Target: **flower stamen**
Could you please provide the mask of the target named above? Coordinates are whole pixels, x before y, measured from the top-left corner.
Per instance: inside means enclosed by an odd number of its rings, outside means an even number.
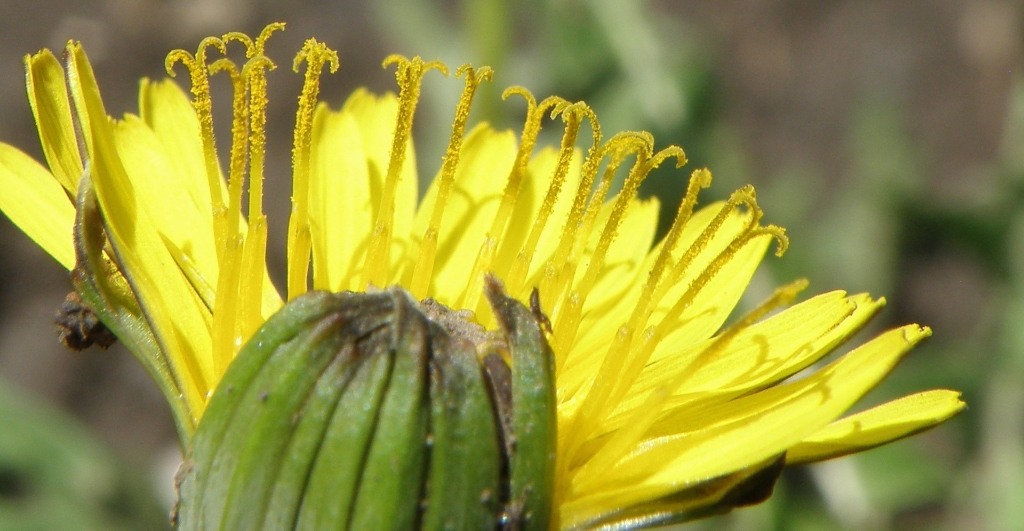
[[[371,236],[363,273],[363,285],[383,287],[387,279],[392,241],[397,187],[406,155],[406,149],[411,133],[416,106],[418,105],[422,79],[426,72],[436,69],[447,77],[448,71],[445,65],[437,61],[425,62],[418,56],[411,59],[398,55],[391,55],[384,60],[383,68],[396,63],[396,80],[399,87],[399,109],[392,141],[391,153],[386,177],[379,207]]]
[[[456,107],[449,144],[443,159],[441,174],[438,184],[437,194],[429,223],[422,239],[419,256],[415,263],[410,292],[419,299],[426,299],[432,275],[436,255],[439,232],[448,197],[454,184],[456,171],[461,154],[465,128],[468,119],[473,98],[480,83],[492,80],[493,70],[488,67],[482,67],[478,72],[468,64],[460,67],[456,72],[456,77],[465,76],[465,86]]]
[[[249,155],[248,203],[247,214],[248,224],[241,252],[241,264],[237,279],[238,291],[237,296],[243,303],[236,327],[242,333],[242,337],[246,337],[257,328],[263,319],[261,299],[263,290],[267,236],[267,223],[262,204],[263,192],[264,164],[266,153],[266,109],[268,104],[266,71],[275,69],[276,65],[264,54],[266,44],[272,34],[285,28],[284,23],[273,23],[266,26],[255,40],[240,32],[227,33],[222,37],[225,42],[237,41],[245,47],[245,55],[248,60],[242,69],[241,76],[245,81],[248,98],[248,127],[247,144]]]
[[[758,223],[762,216],[753,194],[753,189],[748,186],[734,192],[715,218],[684,254],[664,281],[657,284],[653,295],[646,299],[646,307],[637,306],[631,319],[619,329],[601,364],[598,374],[571,422],[573,427],[564,443],[565,455],[575,455],[581,442],[589,435],[599,431],[603,419],[597,412],[610,410],[609,406],[622,397],[639,375],[662,338],[677,325],[680,314],[690,307],[696,296],[741,249],[758,237],[768,235],[780,242],[777,252],[785,251],[788,241],[783,230],[776,226],[761,227]],[[746,226],[690,283],[685,292],[660,319],[658,324],[648,329],[639,338],[634,333],[648,318],[670,287],[676,285],[689,265],[706,247],[728,217],[741,205],[746,205],[750,211]]]
[[[232,141],[229,158],[228,199],[227,209],[215,209],[214,218],[224,218],[226,229],[223,246],[218,248],[220,263],[213,315],[212,335],[214,371],[223,371],[230,362],[236,349],[234,345],[239,335],[238,314],[246,309],[238,300],[241,263],[244,243],[240,230],[241,216],[241,204],[244,182],[247,151],[247,127],[248,105],[246,99],[245,80],[232,61],[223,57],[209,66],[209,73],[226,72],[230,77],[233,91],[232,104]]]
[[[336,53],[314,39],[308,39],[294,60],[293,69],[297,74],[303,61],[307,66],[305,73],[303,87],[299,97],[294,134],[292,159],[293,173],[292,209],[289,225],[287,248],[288,272],[287,283],[289,300],[307,291],[310,256],[312,246],[308,213],[309,195],[309,167],[313,118],[319,91],[319,77],[324,66],[328,65],[332,74],[339,68],[339,60]],[[325,272],[314,271],[314,276],[326,274]]]
[[[504,278],[508,272],[508,268],[499,263],[495,264],[494,259],[499,247],[499,243],[505,233],[519,195],[530,158],[533,152],[541,127],[541,122],[549,109],[566,100],[558,97],[548,97],[538,104],[532,93],[523,87],[515,86],[505,90],[502,96],[504,100],[515,94],[523,97],[527,104],[527,111],[515,160],[507,178],[501,201],[479,251],[469,280],[470,284],[460,297],[457,306],[463,308],[477,308],[482,302],[479,295],[483,292],[483,272],[491,270],[498,276]],[[477,311],[478,316],[483,312]]]
[[[506,279],[506,287],[513,296],[524,298],[530,289],[526,283],[526,276],[533,259],[537,245],[550,217],[554,211],[556,202],[567,176],[570,164],[575,153],[577,136],[584,116],[592,116],[593,112],[583,102],[572,104],[563,101],[555,105],[551,115],[552,120],[560,114],[565,124],[559,152],[559,157],[547,192],[533,224],[527,240],[521,248],[515,259]]]
[[[262,206],[266,133],[266,109],[268,101],[266,94],[266,70],[276,67],[269,59],[261,55],[250,59],[243,68],[242,75],[246,80],[249,97],[249,121],[248,150],[250,154],[248,188],[248,223],[242,251],[238,298],[244,302],[240,324],[243,337],[248,337],[262,322],[260,299],[263,293],[263,288],[267,239],[267,222]]]
[[[566,263],[579,241],[577,235],[584,222],[585,211],[588,201],[592,187],[607,145],[601,145],[602,133],[596,115],[590,108],[580,104],[575,104],[579,109],[575,111],[586,116],[589,120],[593,134],[593,144],[589,150],[581,171],[581,179],[566,222],[562,236],[551,260],[544,266],[540,282],[541,290],[546,296],[555,301],[560,299],[564,286],[571,282],[574,271],[570,268],[566,271]]]
[[[194,55],[183,49],[172,50],[165,58],[165,69],[170,77],[176,77],[173,66],[179,62],[185,66],[190,75],[190,90],[193,97],[192,103],[201,127],[199,132],[202,143],[206,174],[214,216],[214,232],[218,251],[227,236],[226,217],[217,214],[225,208],[221,189],[222,183],[216,148],[213,125],[212,104],[207,63],[207,51],[211,46],[226,54],[226,45],[223,40],[215,37],[207,37],[201,41]]]
[[[650,153],[650,144],[646,144],[638,154],[637,159],[617,197],[610,216],[606,223],[596,248],[590,258],[589,264],[580,283],[574,287],[568,300],[570,304],[559,314],[559,321],[556,325],[556,348],[562,347],[567,350],[575,336],[582,316],[582,308],[596,283],[600,272],[604,267],[604,261],[610,246],[616,237],[627,210],[635,198],[641,184],[646,177],[666,159],[672,157],[677,159],[677,169],[686,163],[685,153],[677,146],[670,146],[652,155]]]

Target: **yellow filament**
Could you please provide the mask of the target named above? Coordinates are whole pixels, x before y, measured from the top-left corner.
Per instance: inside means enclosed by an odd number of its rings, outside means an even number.
[[[636,316],[644,322],[651,309],[651,304],[655,290],[659,285],[666,286],[660,282],[677,244],[683,229],[690,218],[697,202],[700,190],[709,187],[712,181],[712,173],[705,168],[692,171],[684,199],[680,203],[672,225],[663,242],[662,247],[641,292],[641,297],[636,306]],[[691,246],[692,250],[697,246]]]
[[[427,296],[435,259],[440,228],[449,195],[454,184],[456,171],[461,153],[464,132],[474,95],[481,82],[491,80],[493,73],[489,67],[482,67],[478,72],[468,65],[463,65],[456,72],[456,77],[465,75],[465,85],[456,108],[449,144],[443,159],[441,175],[438,185],[438,190],[428,226],[422,240],[419,257],[414,268],[410,290],[417,299],[423,299]]]
[[[267,27],[247,54],[252,56],[241,71],[248,85],[249,99],[249,205],[247,210],[249,221],[245,244],[242,249],[242,267],[239,273],[239,299],[243,301],[241,317],[236,327],[241,338],[249,338],[262,322],[261,301],[263,294],[263,279],[265,274],[266,246],[266,218],[263,214],[263,165],[266,155],[266,71],[275,69],[275,65],[262,54],[262,46],[273,27]]]
[[[268,104],[266,72],[277,67],[264,53],[266,42],[274,32],[284,29],[284,23],[274,23],[265,27],[255,41],[240,33],[229,33],[224,36],[225,41],[238,41],[245,46],[248,60],[242,70],[242,76],[246,81],[249,102],[248,149],[250,157],[248,191],[248,224],[242,253],[237,296],[242,302],[239,316],[235,324],[239,344],[242,338],[249,337],[262,322],[262,299],[265,270],[265,256],[267,233],[267,225],[262,206],[264,167],[266,148],[266,109]]]
[[[618,379],[611,392],[608,403],[613,403],[622,397],[642,371],[657,345],[678,321],[679,315],[689,307],[695,297],[742,248],[758,237],[768,235],[774,238],[778,243],[777,253],[784,250],[789,243],[782,228],[773,225],[763,226],[749,226],[747,231],[738,236],[729,246],[718,254],[714,259],[689,286],[687,290],[666,314],[656,326],[650,328],[644,336],[642,345],[633,345],[630,349],[631,355],[627,361],[624,369],[617,369]],[[688,368],[684,371],[688,374],[697,369]]]
[[[677,160],[677,168],[686,163],[685,153],[676,146],[670,146],[651,156],[649,144],[643,144],[635,164],[624,184],[623,190],[618,194],[595,250],[590,257],[590,262],[580,283],[573,288],[573,295],[568,299],[574,303],[570,305],[559,316],[557,328],[556,346],[568,350],[576,334],[581,319],[582,309],[597,280],[609,248],[617,236],[618,229],[629,207],[635,199],[640,185],[650,172],[657,167],[667,158],[674,156]],[[634,331],[637,328],[630,323],[629,328]]]
[[[664,281],[656,286],[655,291],[649,299],[645,308],[638,308],[635,318],[636,322],[645,322],[648,315],[664,296],[669,289],[676,284],[692,263],[695,258],[702,252],[713,237],[732,213],[742,204],[752,211],[748,223],[748,230],[754,226],[761,217],[760,210],[756,203],[752,187],[748,185],[734,192],[712,220],[676,263],[669,275]]]
[[[218,259],[222,260],[220,251],[226,248],[227,226],[224,211],[225,206],[221,193],[222,185],[214,135],[212,109],[212,101],[210,90],[206,56],[208,48],[213,47],[226,54],[226,46],[223,40],[213,37],[207,37],[200,42],[195,55],[181,49],[171,51],[165,58],[165,69],[171,77],[176,77],[173,66],[179,62],[185,66],[190,75],[190,91],[193,97],[192,101],[200,126],[200,137],[202,141],[205,169],[212,207],[215,239],[218,251]]]
[[[679,205],[671,227],[662,243],[662,247],[649,273],[627,326],[631,330],[636,330],[645,323],[653,309],[655,302],[661,298],[655,294],[663,294],[673,283],[662,279],[683,229],[690,218],[697,202],[700,190],[711,186],[712,174],[706,169],[699,169],[692,172],[684,198]],[[695,256],[721,224],[732,208],[721,210],[715,221],[704,232],[705,238],[700,238],[689,249]],[[573,321],[566,323],[565,329],[577,330],[580,318],[578,312]],[[639,356],[632,361],[634,365],[642,367],[642,363],[646,363],[646,358]],[[572,340],[568,337],[559,337],[560,345]],[[566,361],[564,356],[558,360],[560,368]],[[632,381],[626,377],[624,381]],[[580,307],[578,302],[575,306]]]
[[[240,246],[237,231],[231,232],[229,228],[230,215],[223,200],[221,189],[222,184],[213,129],[212,104],[206,53],[209,47],[213,47],[226,54],[226,45],[222,39],[211,37],[202,40],[195,55],[183,50],[175,50],[168,54],[165,63],[166,70],[173,78],[174,74],[173,66],[180,61],[190,72],[191,93],[193,97],[192,103],[198,117],[212,211],[214,232],[219,266],[212,326],[212,358],[211,363],[214,374],[209,376],[215,381],[226,367],[233,353],[234,330],[233,319],[238,302],[234,296],[237,289],[234,285],[238,263],[238,253],[233,251]],[[204,388],[199,390],[205,400],[210,389]]]
[[[231,79],[233,91],[232,106],[232,141],[229,163],[228,208],[214,214],[225,218],[226,230],[222,245],[218,248],[220,259],[212,328],[213,364],[215,374],[222,374],[234,356],[237,330],[237,315],[245,309],[238,297],[239,272],[241,265],[243,242],[239,229],[241,214],[241,203],[246,153],[246,125],[247,107],[245,83],[233,62],[227,59],[219,59],[210,65],[210,73],[225,72]]]
[[[215,308],[213,315],[212,337],[213,349],[213,365],[216,381],[226,369],[237,349],[236,344],[238,336],[236,334],[239,312],[245,306],[241,306],[238,281],[244,242],[240,234],[228,235],[223,245],[223,256],[220,267],[217,286]]]
[[[632,143],[637,143],[635,150],[648,143],[643,136],[632,132],[620,132],[611,138],[599,148],[597,153],[589,157],[584,166],[583,173],[596,172],[602,160],[610,155],[609,161],[599,184],[590,197],[587,209],[579,223],[579,227],[567,228],[566,232],[573,232],[573,239],[564,238],[554,258],[554,267],[561,271],[558,281],[544,292],[557,303],[553,315],[556,321],[553,345],[556,352],[570,352],[571,342],[579,325],[582,314],[582,300],[577,291],[564,296],[564,291],[571,286],[579,259],[585,249],[590,238],[591,227],[611,187],[613,178],[628,152],[634,150],[627,147]],[[563,367],[568,357],[564,355],[556,357],[556,369]],[[564,248],[566,240],[570,245],[566,256]]]
[[[411,134],[415,110],[419,100],[422,78],[429,70],[438,70],[447,76],[447,67],[438,61],[425,62],[418,56],[410,59],[397,55],[392,55],[385,59],[382,65],[386,68],[392,64],[397,64],[396,79],[399,89],[399,109],[392,141],[391,153],[386,177],[379,207],[370,240],[363,272],[363,283],[367,286],[382,287],[386,280],[390,261],[396,192],[406,154],[406,147]]]
[[[679,147],[672,146],[653,155],[652,137],[641,134],[634,136],[623,136],[623,146],[635,150],[637,159],[625,181],[623,188],[617,196],[610,215],[582,280],[566,297],[567,304],[559,313],[556,324],[555,348],[567,351],[575,335],[582,317],[582,309],[587,297],[597,278],[597,273],[603,266],[604,257],[616,235],[618,227],[628,207],[635,197],[641,183],[650,171],[668,157],[675,156],[679,165],[685,163],[685,156]],[[621,369],[625,357],[619,354],[627,352],[626,348],[630,344],[634,331],[632,326],[624,323],[619,329],[603,361],[593,384],[584,399],[581,407],[571,422],[573,427],[565,438],[564,448],[570,455],[576,451],[591,431],[585,424],[597,420],[589,418],[591,412],[601,411],[609,402],[609,398],[617,377],[606,378]]]
[[[642,289],[630,320],[630,328],[637,329],[646,322],[656,303],[661,298],[655,294],[662,294],[676,282],[672,281],[662,282],[662,277],[675,249],[683,229],[691,216],[698,199],[699,191],[710,186],[712,179],[711,173],[706,169],[699,169],[692,172],[685,195],[678,208],[671,227],[662,243],[662,247]],[[726,214],[733,210],[723,209],[716,218],[689,249],[687,254],[691,259],[702,249],[725,220]],[[689,262],[685,258],[682,262]]]
[[[648,158],[647,153],[642,153],[630,174],[625,181],[623,189],[616,198],[616,202],[602,234],[584,277],[578,289],[585,297],[596,282],[598,275],[604,264],[604,259],[611,244],[616,237],[619,228],[627,210],[636,197],[640,185],[650,172],[658,167],[666,158],[673,157],[677,159],[677,168],[685,164],[686,158],[681,148],[677,146],[670,146]]]
[[[264,289],[266,247],[267,243],[267,225],[266,216],[261,214],[249,220],[247,231],[242,252],[242,265],[239,272],[240,277],[238,298],[242,301],[240,318],[236,325],[239,339],[251,337],[263,322],[261,303]]]
[[[590,238],[592,227],[612,185],[613,179],[622,163],[629,155],[650,149],[654,141],[653,136],[646,132],[627,131],[618,133],[610,138],[603,150],[606,154],[610,154],[609,161],[601,180],[590,200],[577,237],[569,257],[579,258],[585,250]]]
[[[558,300],[561,294],[561,287],[571,280],[571,272],[562,271],[577,237],[577,231],[582,223],[588,198],[605,151],[601,143],[601,129],[596,116],[592,110],[584,105],[575,104],[563,112],[574,112],[589,119],[593,133],[593,144],[589,150],[581,172],[581,179],[572,203],[562,235],[550,261],[545,264],[540,283],[540,291],[551,299]]]
[[[292,299],[306,292],[311,246],[311,238],[308,214],[309,190],[309,164],[313,116],[316,107],[319,90],[319,77],[324,66],[329,64],[331,73],[336,72],[339,66],[338,57],[336,53],[314,39],[308,39],[294,60],[293,71],[298,72],[303,61],[307,64],[302,91],[299,98],[294,133],[292,158],[293,174],[292,209],[289,225],[287,248],[288,272],[288,298]]]
[[[483,284],[483,272],[492,271],[500,277],[505,277],[508,269],[501,264],[494,264],[493,260],[499,248],[499,240],[506,231],[507,225],[517,201],[529,160],[532,155],[540,131],[543,118],[549,109],[565,101],[557,97],[549,97],[538,104],[532,94],[524,88],[519,86],[506,89],[502,96],[504,100],[515,94],[523,97],[527,104],[527,112],[522,131],[518,150],[501,199],[490,228],[485,236],[470,276],[468,286],[457,303],[458,308],[475,308],[483,302],[480,298]],[[478,311],[478,316],[484,312]]]
[[[181,49],[171,51],[165,58],[165,68],[170,77],[175,77],[174,64],[181,62],[189,72],[193,107],[196,111],[200,124],[200,133],[203,145],[203,151],[211,197],[215,207],[223,205],[220,195],[220,174],[217,160],[216,147],[213,131],[212,102],[206,60],[207,48],[214,47],[226,54],[225,42],[215,37],[207,37],[200,42],[195,55]]]
[[[284,23],[273,23],[265,27],[255,41],[244,34],[235,32],[224,35],[224,41],[238,41],[245,46],[248,60],[243,68],[242,75],[246,80],[249,97],[249,132],[248,139],[250,159],[249,178],[249,198],[248,215],[250,222],[262,215],[262,201],[263,175],[266,147],[266,109],[268,105],[266,71],[275,69],[276,65],[264,55],[265,44],[274,31],[284,30]]]
[[[266,240],[265,220],[262,215],[262,168],[265,149],[266,69],[275,66],[262,53],[266,41],[274,31],[284,27],[280,24],[273,24],[266,27],[255,42],[243,34],[233,33],[208,41],[226,54],[226,43],[237,39],[245,45],[248,60],[241,72],[228,59],[220,59],[209,66],[209,73],[228,72],[233,86],[232,110],[232,142],[229,161],[228,202],[226,206],[220,196],[220,174],[217,167],[207,72],[193,73],[193,83],[198,78],[206,88],[198,91],[193,85],[194,103],[202,125],[208,173],[216,174],[216,183],[211,183],[211,190],[216,190],[214,197],[214,222],[217,235],[219,266],[212,330],[214,374],[221,375],[243,342],[260,325],[263,270]],[[239,232],[242,220],[241,205],[247,156],[251,156],[249,213],[250,223],[244,236]],[[187,60],[187,56],[180,54],[167,60],[170,65],[175,60]],[[205,55],[196,64],[205,66]]]
[[[245,176],[245,169],[248,153],[248,132],[247,128],[248,114],[248,106],[245,80],[233,62],[227,59],[219,59],[210,65],[210,73],[225,72],[231,80],[233,92],[232,105],[232,124],[231,131],[232,139],[229,159],[228,184],[227,231],[229,235],[238,235],[241,218],[241,202]]]
[[[559,103],[552,112],[552,119],[560,113],[565,123],[558,159],[552,180],[526,242],[520,250],[506,279],[506,287],[513,296],[523,297],[527,289],[525,285],[526,278],[537,244],[550,216],[553,212],[575,150],[575,145],[581,123],[581,117],[593,112],[582,103],[571,104]]]
[[[586,210],[574,225],[579,225],[566,228],[567,237],[563,238],[554,257],[554,267],[560,271],[557,282],[550,286],[550,296],[558,302],[569,287],[576,274],[576,268],[590,240],[591,228],[611,187],[613,178],[627,154],[649,152],[654,139],[647,132],[621,132],[614,135],[593,154],[587,162],[591,169],[584,168],[584,172],[596,172],[605,156],[610,158],[596,190],[590,196]],[[568,353],[570,340],[575,336],[583,300],[578,294],[566,296],[563,304],[555,308],[556,329],[555,348]],[[587,182],[587,190],[592,187],[592,176]],[[563,364],[565,359],[563,356],[558,363]]]

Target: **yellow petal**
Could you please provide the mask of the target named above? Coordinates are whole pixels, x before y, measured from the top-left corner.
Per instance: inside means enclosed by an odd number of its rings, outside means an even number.
[[[148,213],[136,199],[147,191],[136,189],[126,174],[117,152],[113,132],[105,112],[91,67],[80,46],[71,43],[67,50],[69,57],[69,84],[83,123],[87,124],[92,140],[92,169],[93,181],[116,259],[138,298],[163,351],[168,355],[178,383],[197,421],[204,407],[207,393],[213,386],[210,331],[205,306],[178,267]]]
[[[830,423],[886,375],[905,352],[929,334],[927,330],[912,325],[885,333],[807,378],[706,408],[692,408],[686,419],[676,419],[671,426],[662,427],[671,435],[647,441],[605,474],[593,477],[587,484],[573,484],[573,492],[588,493],[563,505],[563,515],[568,515],[568,522],[584,521],[614,500],[616,504],[628,506],[656,495],[664,495],[693,483],[709,479],[762,462],[783,452],[812,433]],[[651,488],[638,488],[642,484]]]
[[[360,129],[372,194],[371,203],[375,214],[379,206],[382,187],[387,174],[391,146],[399,107],[397,98],[392,92],[379,96],[358,88],[346,101],[341,112],[351,112]],[[395,203],[390,275],[389,283],[398,283],[403,272],[399,266],[407,261],[409,253],[415,251],[410,243],[418,193],[415,150],[410,138],[395,195]],[[358,286],[361,290],[367,286]]]
[[[48,49],[26,58],[28,99],[36,121],[44,155],[53,174],[69,196],[74,197],[77,193],[78,183],[82,173],[83,167],[72,121],[63,68]]]
[[[744,329],[719,353],[698,368],[693,377],[676,394],[692,394],[708,391],[727,391],[740,392],[770,385],[790,376],[826,355],[860,329],[876,314],[883,304],[864,295],[848,297],[842,292],[833,292],[815,297]],[[651,380],[646,384],[652,387],[662,384],[661,373],[677,374],[701,361],[699,356],[711,346],[711,340],[684,351],[679,349],[685,339],[674,333],[672,338],[677,342],[666,340],[645,373]],[[668,354],[673,350],[678,351],[676,356]]]
[[[749,391],[766,387],[788,377],[814,363],[863,327],[883,305],[864,295],[849,297],[838,291],[817,296],[740,331],[723,351],[701,364],[701,357],[715,340],[710,340],[691,346],[685,346],[685,338],[678,338],[678,344],[670,343],[666,348],[677,351],[675,355],[660,356],[647,366],[618,407],[616,416],[608,420],[607,429],[616,429],[630,418],[630,412],[642,406],[648,395],[656,389],[667,386],[680,374],[693,374],[679,389],[665,389],[676,396],[665,403],[665,411],[685,412],[689,403],[697,399],[704,408],[713,401],[724,401]]]
[[[64,189],[44,167],[27,155],[12,146],[0,143],[0,199],[0,210],[16,225],[66,269],[71,270],[75,264],[75,255],[73,245],[73,231],[75,210]]]
[[[381,174],[377,174],[377,181],[371,180],[370,169],[374,163],[369,159],[354,113],[330,111],[325,105],[320,105],[314,117],[312,137],[310,172],[310,202],[309,215],[313,256],[314,288],[337,291],[362,289],[358,284],[365,259],[369,238],[378,206],[381,186]]]
[[[187,192],[196,208],[212,222],[212,213],[209,187],[204,179],[200,178],[206,171],[198,118],[190,101],[177,84],[170,80],[154,81],[143,79],[140,86],[139,101],[140,117],[147,127],[152,131],[160,145],[160,150],[165,156],[165,163],[170,165],[173,175],[178,176],[174,184]]]
[[[963,409],[967,405],[961,400],[959,392],[948,390],[932,390],[900,398],[834,422],[806,438],[787,452],[786,460],[788,464],[817,461],[862,451],[926,430],[948,419]]]
[[[203,184],[202,179],[195,179],[196,174],[184,174],[173,160],[176,153],[164,151],[164,145],[153,131],[139,118],[129,115],[125,119],[114,124],[115,148],[120,157],[126,176],[130,181],[137,207],[145,212],[150,224],[187,256],[210,286],[216,286],[218,269],[217,255],[212,230],[213,222],[207,193],[205,205],[198,202],[191,189],[195,183]]]

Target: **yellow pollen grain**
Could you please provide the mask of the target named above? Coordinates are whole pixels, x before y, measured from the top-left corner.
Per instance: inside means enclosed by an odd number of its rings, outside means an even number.
[[[372,286],[382,287],[386,281],[390,263],[390,252],[392,241],[396,192],[401,172],[406,156],[406,147],[410,137],[416,107],[419,101],[422,78],[427,71],[437,70],[448,76],[447,67],[438,61],[425,62],[418,56],[411,59],[398,55],[391,55],[384,60],[383,68],[396,63],[396,80],[399,87],[399,109],[395,127],[387,173],[382,193],[380,205],[371,235],[363,272],[363,282],[367,287]]]
[[[455,175],[461,153],[465,127],[468,119],[473,98],[480,83],[491,80],[494,72],[488,67],[482,67],[478,72],[468,65],[463,65],[456,71],[456,77],[465,76],[464,88],[457,105],[449,143],[443,159],[441,174],[429,224],[422,238],[419,256],[415,264],[410,287],[411,293],[419,300],[427,297],[434,265],[440,228],[447,201],[455,181]]]
[[[299,72],[302,62],[306,63],[304,83],[298,102],[294,132],[292,158],[293,174],[292,209],[289,225],[287,247],[288,274],[287,279],[289,301],[306,292],[311,248],[311,238],[308,213],[309,193],[309,165],[312,131],[313,115],[316,107],[319,90],[319,79],[323,68],[328,65],[332,74],[339,68],[339,61],[336,53],[314,39],[308,39],[295,58],[292,70]],[[326,272],[314,272],[314,274],[326,274]]]
[[[654,298],[655,290],[660,286],[666,290],[669,283],[661,283],[662,277],[675,249],[683,229],[690,218],[697,202],[700,190],[710,187],[712,176],[709,170],[702,168],[692,172],[684,198],[679,205],[671,227],[663,242],[662,248],[650,272],[642,292],[641,298],[636,305],[633,322],[637,323],[646,321],[656,302]]]

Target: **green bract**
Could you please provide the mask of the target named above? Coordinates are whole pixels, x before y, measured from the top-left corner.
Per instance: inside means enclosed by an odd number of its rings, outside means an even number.
[[[387,529],[421,527],[425,529],[486,529],[504,525],[526,529],[547,529],[550,520],[556,437],[553,361],[541,324],[545,318],[505,295],[496,281],[489,281],[486,292],[503,331],[489,333],[435,302],[418,303],[400,287],[377,293],[311,292],[288,303],[245,345],[219,385],[197,430],[180,479],[177,523],[181,529]]]

